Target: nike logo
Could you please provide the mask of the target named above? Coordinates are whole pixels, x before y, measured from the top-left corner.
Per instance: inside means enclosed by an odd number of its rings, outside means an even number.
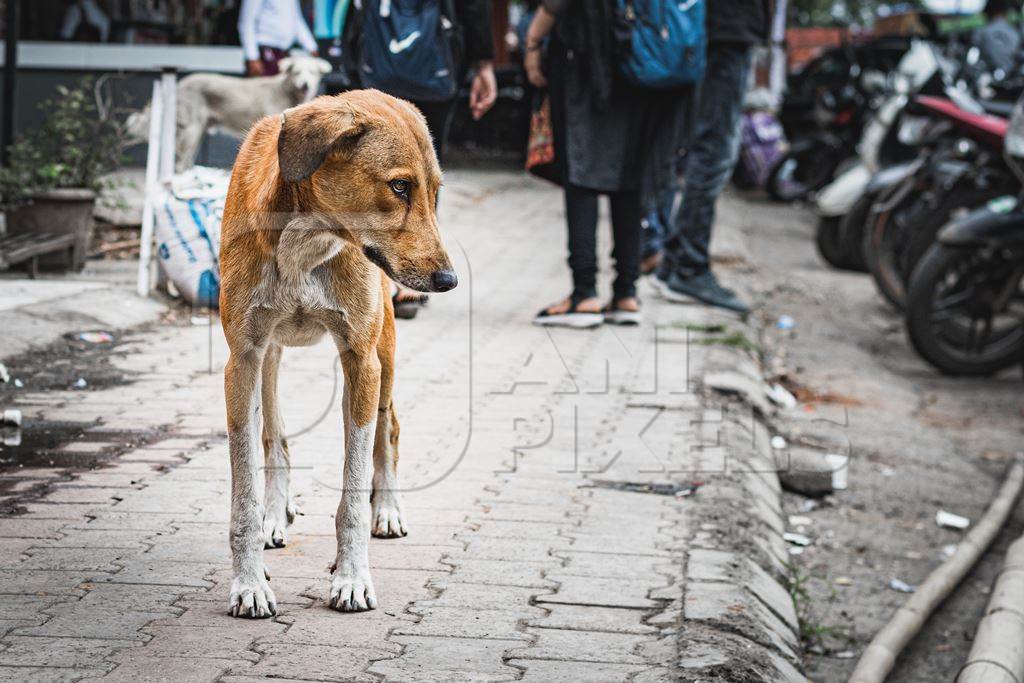
[[[421,33],[417,30],[412,33],[408,36],[400,41],[392,39],[389,44],[389,49],[393,54],[397,54],[407,49],[420,37]]]

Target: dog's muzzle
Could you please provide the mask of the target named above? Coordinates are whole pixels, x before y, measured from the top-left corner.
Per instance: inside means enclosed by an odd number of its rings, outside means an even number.
[[[437,292],[446,292],[455,288],[459,282],[456,273],[451,270],[438,270],[433,273],[431,277],[431,285],[433,290]]]

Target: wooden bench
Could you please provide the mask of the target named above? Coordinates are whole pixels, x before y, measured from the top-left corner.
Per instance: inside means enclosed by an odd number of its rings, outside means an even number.
[[[0,238],[0,270],[5,270],[14,265],[27,261],[29,262],[29,277],[34,279],[38,274],[38,258],[43,255],[61,251],[67,251],[67,262],[69,269],[73,262],[73,254],[76,242],[76,237],[73,233],[61,234],[39,233],[19,235],[10,237]]]

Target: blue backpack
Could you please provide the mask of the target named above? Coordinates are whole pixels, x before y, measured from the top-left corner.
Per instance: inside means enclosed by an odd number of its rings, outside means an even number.
[[[458,88],[454,17],[450,0],[363,0],[361,48],[359,63],[360,78],[364,87],[379,89],[397,97],[422,101],[444,101],[455,97]]]
[[[654,89],[669,89],[693,84],[700,81],[704,73],[706,57],[705,0],[617,0],[617,37],[620,48],[619,61],[620,72],[627,82],[637,86]]]

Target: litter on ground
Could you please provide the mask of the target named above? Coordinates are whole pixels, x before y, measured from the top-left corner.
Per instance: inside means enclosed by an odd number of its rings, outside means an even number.
[[[812,540],[811,538],[803,534],[792,532],[785,532],[783,538],[789,543],[799,546],[807,546],[811,544]]]
[[[936,514],[935,520],[938,526],[951,529],[964,530],[970,526],[970,521],[968,518],[942,510],[938,510]]]
[[[889,587],[894,590],[905,593],[913,593],[916,591],[916,587],[906,583],[899,579],[893,578],[890,582]]]

